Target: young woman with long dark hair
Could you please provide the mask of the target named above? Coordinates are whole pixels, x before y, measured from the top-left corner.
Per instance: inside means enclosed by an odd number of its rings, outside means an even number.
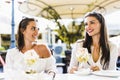
[[[116,45],[109,41],[108,37],[107,30],[104,17],[103,18],[102,14],[95,12],[88,12],[84,17],[84,21],[86,34],[85,35],[85,39],[81,41],[79,39],[76,43],[72,51],[72,55],[70,63],[69,71],[70,73],[74,73],[74,71],[79,70],[77,69],[81,67],[79,65],[81,64],[79,61],[78,63],[77,56],[75,55],[77,52],[78,48],[86,48],[88,52],[89,56],[89,58],[87,62],[86,63],[82,63],[82,68],[89,68],[94,71],[101,70],[108,70],[112,69],[112,70],[114,69],[115,71],[116,67],[116,63],[118,55],[118,50]],[[83,53],[78,53],[81,54]]]

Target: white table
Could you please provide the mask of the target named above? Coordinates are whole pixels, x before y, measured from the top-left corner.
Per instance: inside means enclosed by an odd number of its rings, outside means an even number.
[[[97,76],[92,74],[89,75],[78,75],[78,74],[56,74],[55,78],[54,78],[54,80],[120,80],[120,77],[115,77],[114,79],[113,77],[103,77],[103,76]],[[48,76],[45,75],[44,77],[45,77],[45,78],[43,78],[42,80],[51,80],[50,78],[47,78]],[[17,78],[13,80],[28,80],[28,79],[23,79],[22,76],[20,78]],[[29,76],[29,80],[33,80],[32,78],[32,76]],[[0,74],[1,77],[4,76],[5,77],[5,75],[4,74]],[[40,80],[40,78],[34,79],[34,80]],[[2,79],[0,78],[0,80],[4,80],[3,78]],[[12,80],[12,79],[9,79],[9,80]],[[15,75],[14,75],[15,76]],[[22,78],[22,79],[21,78]],[[46,79],[45,78],[46,78]]]
[[[5,73],[0,73],[0,80],[4,80],[5,75],[3,74]]]
[[[54,80],[120,80],[120,78],[118,77],[115,78],[111,77],[106,77],[93,75],[84,75],[70,74],[56,74],[56,76]]]

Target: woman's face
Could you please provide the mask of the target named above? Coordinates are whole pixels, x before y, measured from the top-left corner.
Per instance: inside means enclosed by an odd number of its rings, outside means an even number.
[[[85,29],[89,36],[91,36],[100,35],[100,31],[101,25],[99,21],[94,17],[93,16],[89,16],[87,17],[86,17],[84,21],[85,27]]]
[[[32,42],[36,40],[38,36],[39,27],[38,29],[36,26],[36,22],[34,21],[30,21],[26,28],[26,29],[23,33],[25,42],[26,40]]]

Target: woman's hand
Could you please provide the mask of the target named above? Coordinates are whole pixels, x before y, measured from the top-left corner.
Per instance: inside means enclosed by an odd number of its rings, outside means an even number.
[[[99,71],[101,69],[97,66],[91,66],[90,70],[91,69],[93,71]]]
[[[74,67],[70,69],[69,72],[69,73],[73,74],[75,70],[76,71],[79,69],[76,67]]]

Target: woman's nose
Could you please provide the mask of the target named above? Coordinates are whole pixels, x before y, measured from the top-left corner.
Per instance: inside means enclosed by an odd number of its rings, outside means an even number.
[[[39,33],[39,29],[35,29],[35,34],[38,35]]]

